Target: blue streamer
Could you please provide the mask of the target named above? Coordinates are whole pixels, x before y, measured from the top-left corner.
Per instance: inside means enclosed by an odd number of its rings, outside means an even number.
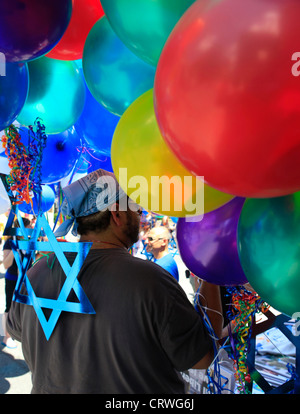
[[[14,235],[23,236],[25,240],[16,240],[11,243],[15,259],[19,270],[19,274],[13,298],[14,301],[33,307],[41,325],[47,340],[50,338],[57,323],[62,311],[84,314],[96,314],[91,304],[77,279],[79,273],[83,263],[93,243],[74,243],[58,242],[55,237],[43,213],[38,215],[34,229],[27,229],[25,228],[17,206],[13,206],[4,232],[5,235]],[[54,252],[66,275],[66,279],[61,289],[59,296],[57,300],[45,298],[37,297],[27,276],[27,272],[36,250],[46,251],[50,251]],[[63,252],[73,252],[78,253],[71,267]],[[80,302],[72,302],[66,301],[72,289]],[[42,242],[38,241],[42,228],[49,242]],[[15,214],[20,224],[20,228],[11,228]],[[52,310],[50,317],[47,321],[42,308],[46,308]],[[19,250],[27,250],[22,262],[19,254]],[[24,284],[28,295],[21,294],[21,289]]]
[[[208,382],[207,389],[209,393],[214,394],[221,394],[225,391],[234,392],[227,387],[229,379],[225,377],[221,374],[220,367],[220,363],[219,354],[222,347],[219,347],[218,343],[218,339],[212,326],[210,320],[204,307],[202,306],[200,301],[198,300],[200,287],[195,296],[194,302],[194,306],[196,310],[201,317],[208,332],[213,341],[214,358],[213,363],[213,375],[211,375],[210,366],[207,370],[206,374],[208,378]],[[223,384],[221,383],[223,379]]]

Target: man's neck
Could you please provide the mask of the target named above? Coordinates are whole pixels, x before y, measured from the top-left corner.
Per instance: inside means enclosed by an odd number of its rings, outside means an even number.
[[[80,241],[81,242],[92,242],[93,244],[91,248],[92,249],[104,249],[119,248],[123,248],[127,249],[127,248],[124,243],[120,240],[116,238],[110,237],[108,237],[104,234],[90,234],[92,233],[85,235],[81,236]]]
[[[169,255],[169,251],[167,250],[162,250],[164,251],[153,252],[153,256],[154,256],[156,260],[158,260],[167,255],[168,253]]]

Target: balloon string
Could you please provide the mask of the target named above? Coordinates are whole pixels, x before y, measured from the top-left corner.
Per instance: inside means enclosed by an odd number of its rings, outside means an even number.
[[[200,287],[195,296],[194,301],[194,305],[197,312],[201,315],[203,322],[207,329],[209,334],[213,341],[214,358],[206,372],[207,378],[207,392],[209,393],[220,394],[224,392],[233,392],[233,390],[228,388],[229,379],[221,374],[221,367],[222,351],[223,347],[219,347],[218,338],[215,333],[210,321],[208,314],[208,312],[214,312],[219,315],[223,318],[223,316],[220,312],[213,309],[207,307],[207,303],[203,305],[206,301],[204,297],[200,292]]]
[[[92,163],[87,159],[84,156],[85,152],[86,153],[92,158],[97,161],[105,163],[109,157],[105,156],[105,159],[98,158],[91,153],[90,150],[83,145],[84,146],[78,147],[77,146],[77,151],[80,152],[80,158],[88,164],[87,170],[88,170],[92,167]],[[79,166],[78,168],[77,166],[77,171],[81,171]]]
[[[106,162],[108,157],[106,155],[105,160],[102,160],[92,155],[87,148],[85,148],[86,152],[94,159],[101,162]]]

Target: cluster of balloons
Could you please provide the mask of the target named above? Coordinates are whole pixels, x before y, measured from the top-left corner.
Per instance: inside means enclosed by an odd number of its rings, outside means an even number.
[[[281,1],[239,0],[196,1],[180,20],[165,45],[157,67],[155,82],[155,108],[159,126],[166,141],[187,169],[198,175],[203,175],[207,183],[221,191],[243,197],[259,198],[283,196],[300,190],[300,171],[298,167],[300,152],[300,125],[298,121],[300,110],[300,84],[291,72],[293,51],[299,48],[297,40],[300,30],[296,17],[300,10],[300,4],[293,0]]]
[[[81,165],[86,171],[91,171],[94,165],[101,162],[108,169],[112,169],[110,161],[110,148],[113,132],[119,118],[105,109],[90,93],[81,68],[84,46],[88,35],[94,25],[105,16],[100,0],[45,0],[42,5],[39,0],[9,1],[3,0],[0,6],[0,13],[3,19],[0,31],[1,69],[0,84],[0,132],[15,122],[19,128],[24,145],[28,142],[28,127],[33,124],[38,117],[46,127],[47,145],[43,153],[42,172],[42,181],[43,185],[60,182],[67,179],[75,166]],[[93,161],[84,161],[89,157]],[[97,155],[90,155],[93,151]],[[153,85],[154,73],[151,85]]]
[[[133,197],[138,194],[140,205],[159,214],[179,217],[177,232],[180,253],[186,265],[200,278],[222,285],[238,285],[249,281],[265,301],[281,311],[290,314],[300,309],[300,300],[297,296],[300,260],[297,248],[297,231],[300,225],[299,207],[300,171],[297,164],[300,157],[300,82],[291,72],[293,53],[298,49],[300,3],[295,0],[163,0],[44,0],[41,7],[39,0],[3,0],[0,5],[0,13],[3,19],[0,29],[0,49],[6,56],[6,77],[0,76],[0,131],[17,119],[22,127],[28,127],[38,117],[44,121],[48,138],[43,164],[43,184],[50,184],[68,178],[75,166],[81,172],[103,167],[115,172],[124,190]],[[161,190],[150,184],[153,176],[169,178],[175,187],[163,190],[170,203],[168,207],[156,202]],[[203,204],[202,212],[189,210],[192,200]],[[137,177],[142,177],[147,185],[139,181],[140,188],[130,186]]]
[[[291,72],[293,51],[298,49],[297,41],[300,31],[296,16],[300,11],[300,4],[293,0],[273,1],[247,0],[241,3],[237,0],[196,1],[181,18],[168,38],[158,62],[154,88],[155,113],[162,136],[175,155],[191,173],[204,176],[206,183],[219,191],[234,195],[235,199],[219,209],[204,215],[203,220],[197,223],[189,223],[184,219],[179,219],[178,240],[181,254],[188,267],[203,279],[222,285],[241,284],[247,280],[263,299],[279,311],[291,315],[300,309],[300,256],[298,252],[300,219],[299,210],[300,172],[298,165],[300,153],[300,125],[298,121],[300,110],[300,84]]]

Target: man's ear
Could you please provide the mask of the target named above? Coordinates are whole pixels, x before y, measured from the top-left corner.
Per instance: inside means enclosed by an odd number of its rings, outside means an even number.
[[[119,208],[119,204],[118,203],[114,203],[111,207],[110,209],[111,213],[111,216],[113,221],[118,227],[122,225],[122,218],[120,214]]]
[[[163,239],[163,243],[164,245],[168,245],[169,241],[168,239]]]

